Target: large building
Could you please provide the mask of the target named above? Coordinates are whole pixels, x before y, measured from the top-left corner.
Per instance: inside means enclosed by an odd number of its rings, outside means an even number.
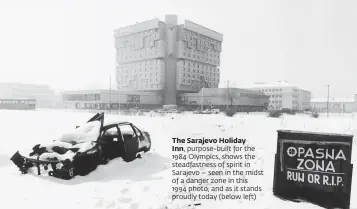
[[[220,80],[220,55],[222,48],[223,35],[219,33],[187,20],[182,24],[178,24],[178,20],[176,15],[166,15],[165,22],[156,19],[121,28],[115,31],[115,36],[116,59],[117,67],[116,72],[117,88],[121,91],[147,91],[156,93],[162,95],[162,105],[176,104],[178,99],[182,93],[191,92],[197,92],[203,87],[210,88],[214,88],[218,87]]]
[[[128,109],[136,107],[140,108],[149,109],[161,108],[163,96],[154,92],[128,91],[129,92],[112,90],[80,90],[78,91],[67,91],[62,93],[65,108],[78,109],[111,109],[118,110],[120,104],[120,109]],[[262,111],[267,108],[269,101],[269,96],[259,92],[242,89],[232,88],[227,89],[221,88],[202,88],[200,92],[194,93],[183,93],[179,102],[178,100],[178,106],[190,109],[197,109],[202,107],[206,109],[215,108],[223,110],[230,106],[237,108],[237,111]]]
[[[316,98],[312,99],[311,104],[311,108],[313,111],[320,112],[327,112],[328,108],[328,112],[335,113],[348,113],[357,112],[357,95],[356,93],[355,98],[329,98],[329,100],[326,99],[328,98]]]
[[[78,109],[117,109],[122,108],[127,109],[136,107],[143,108],[147,108],[151,109],[154,108],[158,108],[162,106],[162,99],[161,95],[158,95],[153,92],[126,92],[111,90],[80,90],[76,91],[66,91],[62,93],[63,100],[65,108]]]
[[[28,84],[16,83],[10,83],[0,82],[0,97],[3,99],[32,99],[36,100],[36,107],[39,108],[55,108],[58,101],[55,93],[49,86],[45,85]]]
[[[269,97],[263,93],[250,90],[235,88],[203,88],[197,93],[183,93],[182,98],[181,104],[187,106],[195,108],[200,108],[201,105],[204,109],[209,108],[217,108],[223,110],[230,106],[235,107],[237,111],[241,112],[262,111],[266,110],[268,106],[269,102]]]
[[[278,110],[286,109],[293,110],[302,111],[310,109],[311,99],[311,92],[302,89],[295,86],[291,85],[284,81],[285,82],[279,82],[271,84],[265,83],[258,83],[245,89],[248,89],[258,91],[263,93],[269,96],[269,109]]]

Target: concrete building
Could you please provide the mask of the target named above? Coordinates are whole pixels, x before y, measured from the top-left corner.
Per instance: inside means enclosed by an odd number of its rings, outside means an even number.
[[[263,83],[257,83],[252,86],[245,88],[248,89],[253,90],[264,93],[269,96],[269,109],[278,110],[286,109],[293,110],[302,111],[310,109],[311,99],[311,92],[302,89],[295,86],[291,85],[284,81],[285,82],[279,82],[271,84]]]
[[[79,90],[77,91],[66,91],[62,93],[63,101],[65,108],[78,109],[118,109],[120,103],[120,108],[124,108],[124,109],[137,107],[142,108],[157,108],[162,106],[162,95],[154,92],[127,92],[112,90]]]
[[[127,91],[129,92],[112,90],[80,90],[78,91],[67,91],[62,93],[64,107],[74,109],[113,109],[115,110],[119,108],[119,103],[121,109],[127,109],[137,107],[147,109],[154,109],[162,107],[163,98],[162,94],[155,92]],[[227,108],[227,106],[233,106],[237,108],[237,111],[261,111],[267,108],[269,101],[269,96],[259,92],[242,89],[232,88],[228,89],[218,88],[202,88],[200,92],[194,93],[183,93],[180,100],[178,102],[178,106],[190,109],[196,109],[201,107],[202,101],[204,108],[217,108],[223,110]]]
[[[56,105],[56,98],[55,93],[49,86],[45,85],[26,84],[18,83],[10,83],[0,82],[0,97],[5,99],[19,99],[17,98],[35,99],[36,101],[36,107],[39,108],[54,108]]]
[[[10,98],[12,99],[4,98],[0,98],[0,109],[7,109],[26,110],[32,110],[36,109],[36,101],[35,99],[19,98]]]
[[[328,108],[330,113],[348,113],[357,112],[357,95],[355,95],[355,98],[343,98],[345,99],[337,98],[330,98],[327,104],[327,98],[316,98],[312,99],[311,104],[311,108],[313,111],[320,112],[327,112],[327,105],[328,103]]]
[[[116,72],[117,88],[121,91],[141,91],[156,92],[162,95],[163,101],[163,105],[175,104],[181,93],[192,92],[197,92],[203,87],[217,88],[220,81],[220,55],[222,48],[223,35],[219,33],[187,20],[182,24],[178,24],[177,15],[166,15],[165,22],[156,19],[121,28],[115,31],[115,36],[116,59],[117,67]]]
[[[217,108],[223,110],[230,106],[236,107],[238,112],[255,111],[263,111],[267,109],[269,102],[269,97],[263,93],[244,89],[234,88],[203,88],[197,93],[185,93],[182,95],[182,99],[181,103],[186,106],[190,106],[192,108],[200,108],[202,104],[204,109],[209,108]]]

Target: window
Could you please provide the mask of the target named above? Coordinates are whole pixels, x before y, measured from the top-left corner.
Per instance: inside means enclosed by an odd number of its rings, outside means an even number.
[[[106,136],[117,136],[118,135],[118,131],[117,127],[113,127],[107,130],[106,131],[104,134]]]

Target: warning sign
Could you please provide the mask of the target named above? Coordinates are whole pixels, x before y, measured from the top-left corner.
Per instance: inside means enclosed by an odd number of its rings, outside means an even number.
[[[278,131],[278,142],[277,147],[278,151],[276,155],[274,185],[274,194],[289,199],[302,199],[322,205],[327,204],[327,207],[337,207],[348,208],[351,188],[352,174],[351,154],[353,135],[336,135],[304,132],[284,131]]]

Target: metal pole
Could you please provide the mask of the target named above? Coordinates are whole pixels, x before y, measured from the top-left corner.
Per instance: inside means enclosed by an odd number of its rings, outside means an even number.
[[[229,80],[227,80],[227,91],[228,89],[227,96],[227,108],[229,106],[231,102],[231,97],[230,99],[231,95],[231,92],[229,84]]]
[[[109,85],[110,83],[109,88],[109,113],[111,109],[111,77],[110,75],[110,80]]]
[[[118,114],[120,114],[120,90],[119,83],[117,89],[118,87]]]
[[[203,110],[203,95],[204,87],[202,87],[201,90],[201,113]]]
[[[327,117],[329,117],[329,93],[330,85],[327,85],[328,89],[327,102]]]

